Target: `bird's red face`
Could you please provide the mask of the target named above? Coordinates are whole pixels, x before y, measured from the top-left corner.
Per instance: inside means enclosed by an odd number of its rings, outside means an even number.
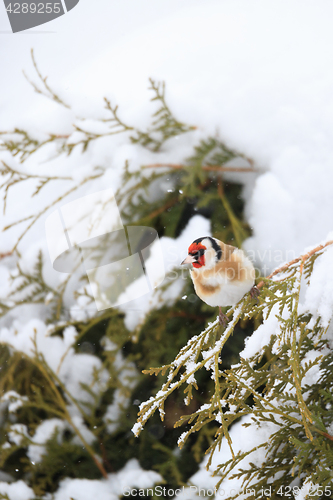
[[[193,259],[192,263],[193,267],[198,268],[200,268],[205,265],[205,257],[204,253],[206,249],[206,247],[200,242],[198,243],[194,242],[189,246],[188,253]]]

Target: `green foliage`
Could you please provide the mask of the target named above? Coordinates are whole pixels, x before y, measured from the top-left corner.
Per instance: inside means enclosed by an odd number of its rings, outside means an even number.
[[[43,315],[50,337],[64,339],[68,327],[75,328],[75,340],[67,349],[57,370],[49,366],[35,339],[33,353],[25,354],[4,343],[0,347],[0,393],[6,402],[0,434],[0,467],[16,479],[25,479],[38,497],[55,492],[63,477],[99,478],[118,471],[132,458],[137,458],[143,468],[158,470],[168,488],[185,485],[196,470],[206,451],[210,454],[208,465],[224,440],[228,443],[232,458],[215,469],[217,483],[231,477],[240,477],[245,487],[255,488],[254,499],[269,480],[277,496],[280,488],[307,479],[324,488],[332,484],[332,438],[329,429],[332,419],[332,357],[325,340],[326,330],[318,319],[298,309],[302,276],[310,282],[315,261],[326,249],[321,247],[283,268],[260,284],[261,294],[257,300],[247,294],[236,307],[228,311],[230,321],[224,332],[215,319],[217,313],[197,298],[189,277],[184,275],[182,292],[190,299],[159,303],[132,333],[126,329],[123,314],[114,308],[79,319],[71,319],[66,308],[66,300],[73,278],[71,274],[55,289],[45,282],[43,252],[39,252],[32,272],[25,272],[18,248],[20,242],[47,210],[56,206],[82,186],[104,176],[105,169],[92,165],[91,173],[79,181],[68,177],[33,175],[13,166],[18,160],[21,165],[51,144],[56,155],[86,154],[94,141],[121,133],[126,135],[129,142],[148,149],[152,154],[170,146],[169,139],[196,129],[176,119],[166,103],[164,84],[150,80],[153,104],[158,105],[145,132],[123,122],[116,107],[107,99],[100,119],[101,133],[91,132],[82,117],[75,119],[71,135],[50,135],[36,139],[28,131],[17,129],[2,133],[1,149],[11,154],[13,162],[3,163],[0,172],[3,178],[4,212],[10,187],[28,180],[37,183],[32,195],[38,197],[43,188],[61,179],[68,186],[63,194],[40,209],[7,226],[7,232],[17,224],[25,224],[9,256],[17,267],[12,273],[11,295],[0,303],[0,316],[5,322],[20,306],[43,307]],[[193,153],[180,164],[148,164],[134,171],[127,161],[116,197],[124,224],[153,226],[160,236],[177,237],[196,213],[210,219],[213,235],[224,241],[239,246],[251,231],[244,220],[240,185],[224,181],[223,172],[233,170],[255,172],[251,159],[231,149],[218,136],[201,139],[193,149]],[[90,384],[81,382],[81,398],[76,397],[58,375],[69,352],[92,355],[98,360]],[[249,428],[269,426],[272,431],[269,440],[248,451],[234,453],[230,428],[243,417]],[[41,461],[32,465],[28,452],[40,424],[55,418],[63,422],[63,430],[55,430],[44,445]],[[266,337],[266,345],[250,357],[238,358],[246,337],[266,325],[276,316],[277,329]],[[33,56],[37,82],[31,82],[35,91],[67,109],[69,105],[55,92],[40,72]],[[75,290],[76,297],[85,297],[88,305],[93,300],[85,287],[86,277],[82,277]],[[117,419],[108,418],[108,408],[119,400]],[[131,432],[140,403],[139,422],[134,429],[138,435],[146,425],[145,431],[136,439]],[[160,294],[173,284],[172,272],[164,282]],[[103,247],[95,249],[97,260],[103,258]],[[91,432],[92,440],[86,439],[82,429]],[[73,408],[80,419],[81,425],[73,418]],[[264,460],[257,459],[259,451],[264,450]],[[244,166],[234,167],[236,159]],[[250,457],[248,466],[240,463]],[[177,441],[182,449],[175,453]]]
[[[312,316],[298,310],[303,272],[310,278],[314,262],[323,250],[323,245],[296,261],[280,269],[279,281],[266,280],[257,305],[249,294],[227,314],[232,318],[223,334],[217,320],[200,334],[192,337],[172,362],[159,368],[151,368],[146,373],[168,375],[157,395],[141,406],[135,431],[138,435],[150,417],[158,410],[162,419],[167,398],[176,390],[183,387],[186,405],[190,403],[196,392],[201,390],[198,379],[202,370],[209,370],[214,383],[214,391],[208,402],[189,415],[182,416],[175,425],[190,424],[189,429],[182,434],[178,443],[181,447],[193,433],[199,431],[212,422],[219,422],[214,439],[207,451],[210,455],[207,466],[211,465],[214,452],[220,448],[223,438],[228,441],[232,458],[217,468],[214,473],[220,477],[217,487],[227,478],[242,478],[242,491],[254,489],[255,495],[248,498],[256,498],[260,490],[269,483],[275,496],[281,489],[292,484],[296,477],[305,478],[324,489],[332,486],[333,454],[333,438],[329,430],[332,420],[332,375],[333,357],[325,339],[328,326],[322,326],[319,317],[314,323]],[[265,325],[271,315],[275,315],[279,325],[268,335],[266,348],[247,358],[242,358],[228,370],[221,370],[222,358],[221,351],[240,319],[263,316]],[[249,450],[234,453],[229,429],[235,421],[250,415],[252,422],[245,425],[266,429],[268,424],[271,431],[270,440]],[[264,459],[253,459],[247,468],[238,468],[239,463],[251,454],[255,457],[259,448],[264,448]],[[313,494],[316,499],[322,496]]]
[[[147,432],[139,440],[129,431],[135,422],[137,405],[156,391],[156,383],[137,373],[148,366],[166,362],[175,357],[192,333],[199,334],[207,322],[214,319],[216,312],[195,297],[190,279],[184,279],[184,292],[191,296],[191,301],[178,300],[172,305],[166,305],[152,311],[134,333],[128,332],[124,324],[123,315],[113,308],[86,319],[69,321],[65,300],[72,278],[71,274],[56,288],[48,286],[43,273],[45,256],[39,252],[33,270],[27,272],[20,262],[19,243],[42,215],[86,183],[104,175],[105,170],[98,168],[78,182],[69,177],[33,175],[14,167],[14,163],[3,163],[2,171],[5,209],[8,193],[13,185],[28,181],[37,182],[32,196],[39,196],[45,185],[62,180],[69,184],[63,195],[36,212],[6,227],[7,231],[17,224],[26,224],[11,252],[17,268],[11,272],[12,284],[11,294],[1,307],[3,317],[22,305],[42,305],[46,323],[50,324],[49,335],[62,338],[67,327],[75,327],[77,334],[74,344],[69,347],[56,371],[49,366],[35,341],[34,352],[28,355],[14,350],[6,343],[0,346],[2,372],[0,391],[4,397],[14,391],[20,402],[15,412],[7,410],[1,436],[1,468],[16,479],[29,478],[28,483],[40,497],[46,492],[54,492],[63,477],[97,478],[122,468],[130,458],[137,457],[142,467],[159,471],[166,484],[175,487],[185,483],[197,468],[215,429],[204,428],[197,439],[191,439],[177,456],[173,452],[182,430],[173,427],[176,420],[188,409],[179,398],[171,399],[167,409],[168,418],[162,426],[155,418],[147,427]],[[200,214],[211,218],[215,234],[228,242],[234,242],[234,225],[236,221],[245,236],[250,233],[243,219],[239,184],[224,183],[223,198],[228,201],[229,211],[225,210],[217,189],[222,182],[222,172],[206,169],[211,165],[241,156],[230,150],[217,138],[209,138],[200,142],[189,159],[178,168],[145,166],[134,172],[125,164],[121,186],[116,195],[123,222],[154,227],[161,236],[177,237],[193,215]],[[175,118],[165,100],[165,84],[150,80],[150,88],[153,93],[152,101],[158,105],[148,131],[141,131],[122,122],[117,107],[105,99],[106,118],[101,118],[100,123],[105,125],[105,134],[90,133],[81,117],[72,126],[77,138],[50,134],[42,139],[33,137],[28,131],[16,129],[11,132],[2,132],[1,148],[23,164],[51,143],[57,155],[71,155],[76,148],[84,155],[94,140],[120,133],[128,134],[128,140],[157,153],[170,138],[194,129]],[[62,364],[72,347],[77,354],[84,353],[94,354],[102,364],[94,371],[91,385],[81,383],[81,389],[86,396],[81,400],[74,397],[58,375]],[[65,423],[65,431],[55,430],[44,445],[41,460],[33,465],[27,456],[28,448],[34,442],[34,434],[40,424],[55,418]],[[31,82],[36,92],[65,107],[69,107],[50,86],[39,70],[33,57],[38,83]],[[199,380],[207,389],[193,401],[192,409],[199,408],[214,386],[206,373]],[[123,401],[115,428],[106,418],[108,408],[118,397]],[[228,355],[234,362],[248,331],[239,328],[238,341],[228,347]],[[90,445],[71,414],[70,407],[75,407],[84,425],[95,437]],[[11,440],[13,419],[26,429],[19,439]],[[82,276],[82,287],[76,291],[76,297],[85,295],[88,301],[92,300],[84,286],[85,280]],[[97,248],[93,257],[97,260],[103,257],[103,250]],[[104,386],[98,388],[104,372],[109,374]],[[173,277],[168,277],[164,289],[172,284]],[[151,193],[157,191],[160,195],[152,202]]]
[[[162,145],[170,138],[187,132],[195,129],[195,127],[187,125],[177,120],[173,115],[165,100],[165,82],[156,82],[150,78],[150,88],[154,93],[154,97],[150,100],[157,102],[159,106],[158,110],[153,114],[152,127],[145,132],[136,129],[135,134],[130,137],[133,143],[138,143],[150,149],[155,152],[159,151]]]

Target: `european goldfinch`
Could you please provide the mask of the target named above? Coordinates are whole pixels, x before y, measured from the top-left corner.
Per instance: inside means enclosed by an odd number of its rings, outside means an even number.
[[[255,275],[255,271],[251,262],[245,255],[243,251],[235,247],[226,244],[210,236],[206,236],[195,240],[189,247],[188,251],[188,255],[181,264],[191,264],[190,274],[194,285],[196,294],[207,304],[212,307],[219,307],[219,315],[220,323],[225,325],[228,320],[227,316],[221,312],[221,307],[235,305],[245,294],[251,290],[251,295],[257,295],[258,291],[254,288]]]

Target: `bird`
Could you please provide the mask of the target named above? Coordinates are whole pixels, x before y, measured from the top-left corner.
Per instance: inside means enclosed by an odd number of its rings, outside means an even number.
[[[209,236],[205,236],[195,240],[189,245],[187,257],[181,262],[181,266],[187,264],[191,266],[190,273],[196,293],[202,301],[212,307],[219,307],[219,323],[225,327],[228,321],[228,317],[222,312],[221,307],[234,306],[246,293],[250,291],[252,297],[258,297],[259,291],[255,286],[255,270],[253,264],[241,249],[224,243],[216,238]]]

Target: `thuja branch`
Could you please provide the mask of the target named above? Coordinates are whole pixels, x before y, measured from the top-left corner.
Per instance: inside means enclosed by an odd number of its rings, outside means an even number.
[[[81,339],[96,325],[105,321],[109,320],[112,316],[117,314],[116,309],[110,309],[91,319],[86,325],[81,321],[75,320],[66,324],[77,327],[81,326],[80,333],[76,337],[75,342],[76,344],[80,343]],[[58,377],[62,365],[69,352],[73,348],[73,344],[70,344],[65,351],[60,359],[59,365],[58,365],[55,376]],[[53,335],[57,330],[56,328],[52,331]],[[63,325],[59,328],[63,330]]]
[[[96,453],[86,440],[82,433],[73,420],[68,410],[63,394],[65,392],[68,397],[70,396],[69,392],[56,376],[54,378],[54,373],[47,364],[43,356],[38,352],[36,340],[36,331],[32,341],[34,346],[33,351],[34,356],[29,356],[23,352],[20,352],[20,356],[34,365],[42,377],[43,388],[47,388],[52,396],[50,402],[37,398],[41,395],[35,386],[32,388],[35,395],[35,399],[24,403],[24,407],[37,408],[44,411],[48,414],[50,413],[62,419],[66,420],[80,440],[95,464],[104,478],[109,478],[100,460],[96,455]],[[77,407],[83,417],[85,417],[85,413],[75,399],[71,396],[72,401]],[[8,343],[2,343],[10,348],[13,347]]]
[[[218,183],[218,194],[230,221],[233,231],[236,242],[238,247],[241,247],[242,242],[245,238],[245,234],[243,229],[239,221],[235,215],[233,211],[225,194],[222,183],[219,178]]]
[[[33,219],[27,227],[21,234],[13,247],[11,251],[12,252],[16,250],[19,244],[22,239],[34,224],[38,221],[41,216],[45,213],[52,207],[61,201],[80,187],[86,183],[93,180],[98,178],[105,174],[103,170],[95,175],[89,176],[85,178],[78,184],[67,191],[41,210],[39,213],[31,215],[14,223],[7,226],[3,228],[3,231],[7,230],[16,225],[20,223],[28,220]]]
[[[290,332],[292,336],[291,348],[292,356],[289,361],[290,367],[291,365],[293,375],[297,398],[300,412],[302,419],[305,432],[308,437],[312,442],[313,438],[307,422],[308,419],[313,424],[313,419],[311,414],[306,405],[302,395],[301,380],[299,369],[300,365],[300,360],[297,348],[297,340],[296,336],[297,330],[298,309],[302,275],[304,266],[304,260],[301,260],[301,264],[299,270],[299,275],[297,281],[297,287],[294,294],[294,306],[290,324]]]
[[[210,334],[219,326],[218,319],[213,323],[197,337],[190,340],[188,344],[182,349],[174,361],[170,366],[167,381],[162,387],[155,397],[151,398],[140,406],[138,422],[133,428],[134,435],[138,436],[142,430],[144,425],[147,421],[155,412],[159,407],[162,421],[164,413],[163,408],[164,402],[171,393],[186,382],[190,383],[195,373],[202,368],[210,369],[215,362],[216,357],[221,351],[224,345],[232,333],[243,312],[243,308],[250,298],[246,296],[233,311],[233,317],[226,329],[223,333],[221,337],[212,348],[206,351],[202,351],[203,346],[209,341]],[[185,364],[187,360],[193,361],[194,366],[180,376],[180,380],[174,382],[180,370]],[[204,359],[200,362],[194,362],[195,356],[201,352]],[[151,369],[151,373],[154,373],[154,369]],[[157,372],[163,370],[164,367]]]
[[[245,389],[249,392],[257,403],[258,405],[258,400],[261,404],[259,413],[273,413],[281,416],[287,421],[289,421],[295,424],[302,425],[302,421],[291,415],[283,411],[266,398],[260,395],[255,388],[251,387],[233,373],[228,371],[228,378],[236,383],[236,384]],[[315,426],[310,424],[311,429],[315,432],[333,441],[333,436],[319,429]],[[266,404],[269,408],[265,408]],[[304,426],[304,420],[303,422],[303,428]]]
[[[231,440],[227,430],[233,421],[246,414],[252,413],[262,415],[267,412],[270,419],[275,414],[300,425],[308,438],[312,441],[312,431],[332,440],[330,434],[314,425],[314,419],[305,402],[301,383],[304,373],[300,368],[301,362],[299,350],[306,334],[296,342],[300,319],[298,309],[298,305],[303,268],[306,261],[332,243],[331,241],[317,247],[273,272],[272,276],[293,266],[291,274],[279,285],[284,292],[274,297],[273,304],[280,302],[280,309],[288,300],[290,315],[289,320],[277,316],[281,323],[281,333],[285,332],[284,349],[288,346],[292,353],[289,359],[293,383],[296,392],[295,399],[300,417],[299,419],[275,405],[268,396],[261,396],[259,388],[267,384],[268,371],[277,355],[264,365],[265,373],[249,366],[240,379],[237,375],[237,364],[230,372],[224,373],[219,371],[219,357],[222,349],[241,317],[250,317],[266,308],[268,315],[272,309],[270,302],[265,301],[253,309],[251,295],[247,295],[233,308],[228,311],[228,315],[232,315],[232,320],[217,342],[212,337],[218,326],[217,322],[212,324],[198,336],[191,338],[172,363],[161,368],[150,369],[143,373],[156,374],[168,372],[167,380],[156,395],[141,405],[137,423],[133,428],[134,435],[139,435],[148,419],[159,409],[162,421],[164,416],[164,403],[171,393],[187,382],[188,387],[184,392],[189,394],[185,401],[189,404],[192,386],[196,387],[195,374],[204,367],[212,372],[212,377],[215,383],[215,389],[209,404],[190,416],[183,417],[177,422],[177,426],[188,420],[190,425],[196,417],[198,421],[180,437],[179,446],[182,446],[189,435],[198,430],[211,421],[219,418],[221,426],[217,433],[217,438],[210,448],[212,454],[224,435],[231,449]],[[237,407],[235,413],[225,415],[221,402],[221,390],[225,390],[223,401]],[[251,394],[258,408],[253,409],[245,401]],[[255,388],[244,382],[245,378],[255,382]],[[272,299],[268,284],[266,298]],[[260,362],[261,356],[259,352],[254,363]],[[239,367],[247,365],[245,360],[241,360]],[[220,376],[225,377],[225,383],[220,383]],[[198,363],[199,353],[204,358]],[[280,283],[276,281],[275,288]],[[278,357],[282,355],[283,348]],[[182,374],[181,369],[185,370]]]
[[[70,393],[65,386],[54,373],[45,361],[44,356],[38,353],[37,347],[36,334],[34,340],[35,352],[35,357],[34,361],[38,369],[43,373],[54,393],[60,407],[64,414],[64,417],[73,429],[82,442],[87,451],[100,471],[104,478],[108,478],[107,472],[105,470],[101,461],[96,456],[94,451],[73,421],[69,412],[68,411],[66,404],[56,384],[59,384],[61,388],[84,417],[86,415],[74,397]]]
[[[15,169],[2,160],[2,167],[0,167],[0,176],[8,176],[4,183],[0,184],[0,189],[5,188],[3,212],[5,216],[7,200],[9,189],[16,184],[30,179],[36,179],[40,181],[33,194],[32,193],[32,197],[38,194],[42,188],[46,186],[50,181],[57,180],[72,180],[72,177],[64,176],[51,176],[31,174],[25,172],[21,172]]]
[[[328,246],[333,244],[333,240],[331,240],[323,244],[321,244],[305,254],[299,257],[294,259],[275,270],[263,281],[263,280],[258,283],[257,288],[261,288],[265,285],[265,281],[270,279],[274,276],[285,271],[289,268],[294,264],[301,261],[305,262],[307,260],[316,253],[320,251]]]
[[[258,172],[258,170],[252,166],[250,167],[241,167],[221,165],[203,165],[201,170],[216,172],[238,172],[243,173]],[[189,167],[183,164],[161,163],[152,164],[146,165],[142,167],[143,169],[160,168],[167,168],[175,170],[184,170]]]
[[[111,102],[105,97],[104,99],[105,105],[105,109],[106,109],[111,113],[112,117],[107,119],[103,119],[102,121],[111,123],[112,124],[108,127],[111,129],[117,129],[114,133],[126,131],[133,131],[134,129],[133,127],[129,126],[123,122],[120,118],[118,114],[118,105],[112,106]]]
[[[11,152],[12,156],[20,158],[20,163],[22,163],[30,156],[46,145],[55,142],[60,143],[59,151],[61,152],[65,151],[70,152],[69,146],[66,145],[66,141],[69,137],[69,135],[62,135],[50,133],[46,134],[46,139],[39,141],[28,132],[21,129],[16,128],[11,131],[1,131],[0,136],[2,136],[2,140],[0,144],[0,149]]]
[[[27,80],[32,86],[34,88],[35,92],[44,96],[65,107],[66,108],[70,109],[70,106],[61,99],[49,85],[47,81],[47,77],[43,77],[38,67],[34,54],[34,49],[31,49],[31,56],[33,63],[33,65],[40,83],[42,87],[40,87],[34,82],[28,78],[28,77],[23,70],[24,75]]]

